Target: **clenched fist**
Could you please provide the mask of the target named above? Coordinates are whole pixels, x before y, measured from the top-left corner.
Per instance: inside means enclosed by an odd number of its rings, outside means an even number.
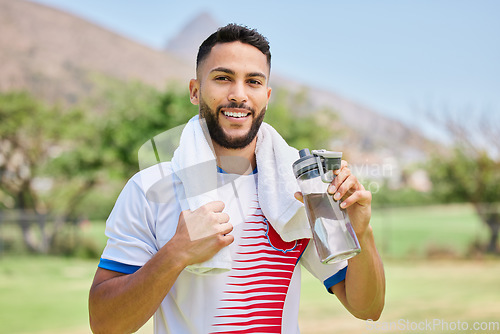
[[[221,249],[234,241],[234,237],[228,233],[232,232],[233,227],[229,222],[229,217],[226,213],[222,212],[224,208],[224,203],[220,201],[214,201],[208,203],[193,211],[188,210],[182,211],[180,215],[176,232],[173,239],[179,246],[180,255],[185,256],[185,260],[187,265],[204,262],[212,257]]]

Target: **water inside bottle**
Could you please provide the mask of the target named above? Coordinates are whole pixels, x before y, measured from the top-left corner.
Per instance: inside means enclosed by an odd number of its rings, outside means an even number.
[[[313,193],[304,196],[304,202],[311,227],[317,251],[323,263],[332,263],[341,261],[352,257],[360,252],[360,247],[346,212],[340,208],[338,202],[334,201],[331,195],[324,193]]]

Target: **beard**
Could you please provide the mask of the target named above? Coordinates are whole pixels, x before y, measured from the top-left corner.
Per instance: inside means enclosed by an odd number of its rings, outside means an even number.
[[[255,110],[247,106],[233,102],[226,105],[221,105],[217,107],[216,112],[205,103],[203,99],[200,99],[199,112],[201,117],[205,119],[211,138],[217,144],[227,149],[240,149],[246,147],[254,140],[263,121],[267,107],[264,107],[258,115],[256,115]],[[237,108],[249,110],[253,116],[252,125],[246,135],[236,137],[232,137],[226,134],[219,123],[219,116],[222,108]]]

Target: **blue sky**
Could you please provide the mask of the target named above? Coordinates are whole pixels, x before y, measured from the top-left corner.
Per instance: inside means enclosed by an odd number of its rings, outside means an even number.
[[[411,123],[414,111],[430,107],[437,112],[445,109],[465,113],[471,110],[500,113],[500,0],[398,0],[266,1],[261,0],[242,2],[219,0],[210,1],[94,0],[33,0],[69,11],[142,43],[159,49],[191,19],[202,11],[207,11],[223,25],[230,22],[240,23],[255,28],[269,38],[273,57],[273,70],[307,84],[333,91],[390,116]]]

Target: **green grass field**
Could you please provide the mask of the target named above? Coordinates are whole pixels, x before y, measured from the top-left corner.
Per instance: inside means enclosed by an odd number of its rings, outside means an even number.
[[[417,259],[426,258],[434,254],[450,257],[463,257],[468,256],[471,244],[475,241],[486,242],[488,233],[485,226],[478,218],[470,205],[448,205],[387,209],[374,209],[371,223],[373,227],[379,250],[385,258],[398,259]]]
[[[500,286],[497,281],[500,276],[500,261],[419,261],[410,263],[392,260],[385,263],[387,279],[387,291],[386,306],[382,317],[376,325],[381,326],[403,320],[415,323],[437,319],[452,322],[483,322],[500,321],[498,310],[500,310]],[[89,333],[87,309],[87,294],[96,265],[96,261],[68,259],[53,257],[5,257],[1,260],[0,279],[0,333]],[[299,320],[303,334],[341,333],[368,333],[372,327],[372,332],[387,333],[385,329],[374,330],[372,324],[353,318],[340,304],[334,296],[330,295],[316,279],[304,272],[301,308]],[[140,333],[152,333],[150,323]],[[454,333],[458,331],[435,331],[441,333]],[[484,333],[498,333],[499,331],[484,331]]]
[[[460,257],[428,261],[425,256],[429,250],[443,249],[458,255],[466,254],[472,240],[485,237],[484,230],[468,206],[401,209],[374,213],[372,222],[385,263],[387,282],[386,306],[382,318],[375,324],[355,319],[347,313],[334,296],[327,293],[322,285],[304,271],[301,308],[299,320],[303,334],[342,333],[385,333],[389,332],[410,333],[420,333],[425,331],[403,330],[396,324],[412,326],[427,321],[445,321],[452,326],[458,321],[473,326],[473,322],[500,322],[500,283],[500,261],[486,258],[466,261]],[[41,256],[11,255],[0,255],[0,333],[77,333],[89,333],[87,305],[88,292],[98,260]],[[85,235],[98,239],[102,243],[103,224],[99,223],[85,230]],[[474,333],[473,331],[445,330],[440,326],[435,333]],[[152,333],[151,323],[139,333]],[[497,329],[475,333],[499,333]]]
[[[403,262],[391,260],[385,263],[387,285],[386,304],[382,317],[374,324],[353,318],[333,296],[327,296],[323,287],[318,287],[314,278],[309,275],[304,275],[300,319],[302,334],[351,333],[423,333],[470,333],[470,331],[451,330],[451,326],[445,331],[442,326],[432,327],[433,331],[425,330],[411,330],[412,325],[439,320],[443,326],[445,322],[466,322],[472,327],[475,322],[496,322],[495,326],[500,324],[500,286],[497,281],[500,274],[500,261],[421,261]],[[495,330],[485,331],[476,331],[476,333],[500,333],[500,327]],[[396,325],[401,322],[406,326],[406,331]]]

